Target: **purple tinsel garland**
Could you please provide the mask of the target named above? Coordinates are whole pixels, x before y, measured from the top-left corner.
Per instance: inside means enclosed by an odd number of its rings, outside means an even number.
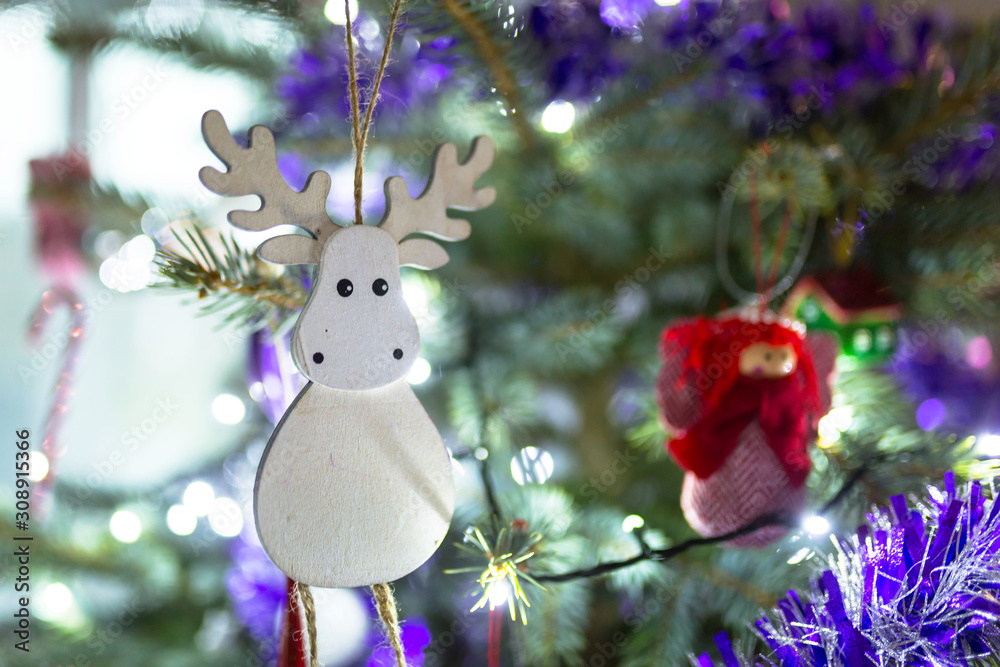
[[[714,637],[725,666],[778,665],[784,667],[898,665],[962,666],[1000,650],[1000,603],[996,596],[1000,583],[1000,504],[986,498],[978,481],[957,490],[953,473],[946,475],[944,494],[933,488],[918,509],[910,509],[902,496],[893,497],[890,509],[875,510],[854,538],[841,541],[810,593],[801,596],[793,592],[756,625],[757,632],[773,651],[772,659],[750,662],[738,658],[725,634]],[[702,667],[711,667],[716,664],[706,653],[694,663]]]
[[[608,3],[599,3],[593,0],[582,0],[578,2],[534,2],[525,7],[523,19],[526,29],[523,35],[532,41],[542,56],[534,63],[545,86],[546,96],[555,99],[589,102],[610,82],[616,80],[627,71],[630,59],[634,59],[634,53],[630,53],[630,45],[624,31],[614,29],[620,26],[608,16]],[[624,8],[618,17],[638,20],[629,8]]]
[[[823,116],[867,115],[892,91],[929,76],[938,76],[938,68],[947,62],[939,85],[950,85],[961,62],[949,62],[941,41],[952,29],[940,14],[921,9],[900,23],[890,8],[866,0],[856,4],[830,0],[812,0],[794,11],[785,0],[682,0],[675,6],[661,7],[652,0],[530,0],[519,5],[508,22],[531,57],[530,65],[513,72],[532,105],[540,107],[556,98],[589,105],[617,81],[642,89],[649,84],[650,66],[676,74],[699,70],[690,86],[699,97],[731,103],[736,122],[744,124],[755,137],[793,127],[790,120],[807,109],[811,121]],[[386,112],[379,127],[391,133],[404,119],[435,103],[443,93],[461,88],[474,91],[473,98],[491,97],[489,76],[472,81],[461,70],[453,36],[429,37],[403,24],[382,88],[383,101],[375,113]],[[304,134],[348,134],[348,100],[343,26],[332,26],[327,33],[296,54],[275,87],[293,125]],[[1000,170],[1000,144],[997,140],[1000,98],[995,97],[982,112],[954,129],[960,136],[943,155],[938,152],[917,180],[930,188],[957,190],[985,181]],[[360,77],[367,82],[380,55],[383,37],[370,16],[362,12],[357,21]],[[907,150],[914,157],[930,153],[921,140]]]
[[[259,330],[251,335],[247,358],[246,379],[250,395],[259,406],[269,421],[276,424],[304,385],[306,380],[296,368],[290,354],[291,344],[291,336],[289,332],[277,337],[266,330]]]
[[[432,634],[423,618],[407,618],[401,627],[401,636],[406,664],[411,667],[421,667],[425,660],[424,649],[432,642]],[[367,664],[368,667],[385,667],[398,664],[393,649],[386,644],[384,635],[380,629],[373,629],[368,638],[369,643],[373,649]]]
[[[338,128],[343,135],[349,132],[350,107],[345,44],[346,34],[343,26],[331,26],[327,34],[308,47],[294,53],[287,72],[277,80],[275,87],[278,97],[283,100],[290,119],[306,131],[330,132],[331,128]],[[406,118],[408,114],[435,100],[446,87],[455,85],[451,63],[455,57],[447,52],[453,41],[449,38],[420,41],[406,32],[406,25],[401,25],[392,57],[387,66],[380,90],[380,101],[374,113],[375,118],[390,109],[389,119]],[[367,39],[365,25],[376,25],[369,14],[361,11],[355,23],[359,35],[356,44],[358,56],[359,102],[363,111],[368,104],[369,84],[376,72],[384,42],[384,30]]]
[[[922,11],[896,30],[885,30],[885,14],[869,1],[855,5],[829,0],[814,0],[797,12],[792,12],[786,3],[757,0],[724,0],[720,3],[696,1],[677,19],[667,25],[662,38],[665,48],[694,62],[708,56],[713,64],[705,76],[711,78],[713,69],[727,88],[761,117],[762,122],[775,121],[798,111],[809,101],[828,112],[832,110],[861,110],[910,78],[928,72],[927,55],[941,27],[930,14]]]
[[[234,614],[255,640],[275,643],[280,623],[280,616],[284,607],[286,592],[286,576],[272,564],[260,545],[255,540],[242,537],[231,543],[230,549],[232,564],[226,574],[226,587],[233,606]]]

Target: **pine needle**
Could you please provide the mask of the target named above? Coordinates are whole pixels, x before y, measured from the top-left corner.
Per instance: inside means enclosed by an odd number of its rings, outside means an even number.
[[[278,273],[226,235],[220,235],[221,256],[209,241],[202,229],[196,225],[182,233],[175,231],[174,235],[183,252],[162,248],[157,252],[156,261],[159,273],[165,280],[155,285],[160,288],[194,292],[199,300],[207,301],[201,308],[202,314],[226,312],[225,322],[249,325],[268,323],[276,329],[304,306],[308,294],[301,282],[284,273]]]

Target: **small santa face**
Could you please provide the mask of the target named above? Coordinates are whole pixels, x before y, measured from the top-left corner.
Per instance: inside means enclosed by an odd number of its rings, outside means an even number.
[[[792,345],[772,345],[768,343],[759,342],[750,345],[740,354],[739,367],[741,375],[758,378],[774,379],[788,376],[795,371],[798,359]]]

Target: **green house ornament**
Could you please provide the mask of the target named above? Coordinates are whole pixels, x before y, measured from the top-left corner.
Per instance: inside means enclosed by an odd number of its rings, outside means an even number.
[[[823,330],[836,334],[840,341],[842,367],[870,366],[885,361],[896,349],[898,323],[902,315],[902,306],[874,274],[864,268],[809,276],[799,281],[786,300],[783,310],[785,315],[803,321],[809,330]]]

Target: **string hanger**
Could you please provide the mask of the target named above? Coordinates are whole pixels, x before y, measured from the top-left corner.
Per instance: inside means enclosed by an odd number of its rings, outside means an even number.
[[[349,0],[345,0],[346,31],[346,41],[348,60],[352,131],[352,140],[355,158],[354,189],[354,224],[363,224],[362,208],[363,194],[363,161],[365,147],[375,107],[379,97],[379,90],[389,58],[403,0],[395,0],[392,10],[383,52],[377,73],[369,92],[369,101],[362,123],[361,118],[352,20]],[[395,655],[397,667],[406,667],[406,663],[395,599],[388,583],[376,583],[371,586],[376,608],[385,630],[388,641]],[[317,635],[315,607],[309,586],[301,583],[295,583],[294,596],[304,611],[309,642],[309,667],[318,667]]]
[[[352,140],[355,156],[354,191],[355,216],[354,224],[363,224],[362,208],[363,192],[362,188],[363,176],[363,160],[365,147],[374,109],[379,98],[379,89],[388,61],[402,3],[402,0],[395,0],[391,15],[381,61],[370,91],[368,104],[363,123],[360,122],[360,108],[352,22],[349,0],[345,0],[345,8],[346,24],[345,28],[348,57],[352,126]]]
[[[716,250],[717,267],[721,282],[731,296],[739,302],[756,306],[761,316],[772,301],[790,288],[802,270],[814,236],[817,220],[815,213],[808,216],[800,247],[785,276],[778,280],[778,272],[787,242],[796,205],[795,195],[790,196],[785,207],[770,266],[766,274],[763,265],[761,218],[758,193],[757,171],[753,170],[748,177],[748,190],[750,204],[751,247],[754,263],[755,292],[751,292],[738,285],[733,278],[728,265],[727,250],[730,224],[735,198],[734,194],[726,195],[720,216],[719,231]]]

